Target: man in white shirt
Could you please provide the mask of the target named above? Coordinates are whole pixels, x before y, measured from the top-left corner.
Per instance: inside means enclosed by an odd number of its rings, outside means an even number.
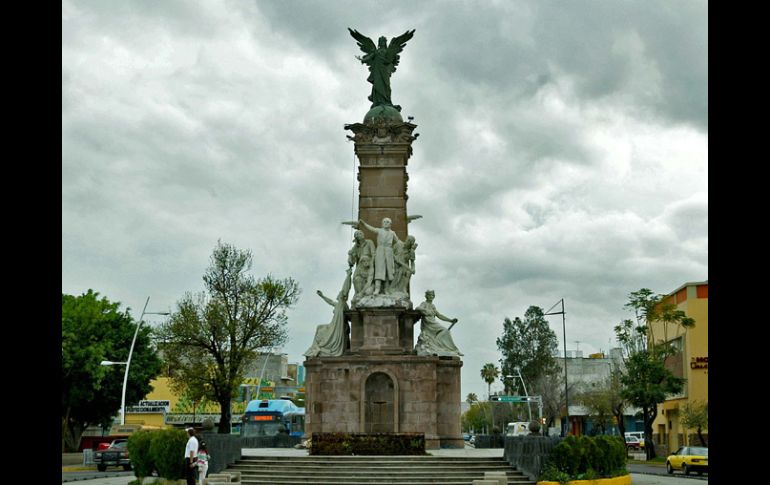
[[[186,445],[185,452],[185,474],[187,485],[195,485],[196,479],[195,459],[197,455],[199,446],[198,440],[195,436],[195,430],[191,426],[187,431],[189,438]]]

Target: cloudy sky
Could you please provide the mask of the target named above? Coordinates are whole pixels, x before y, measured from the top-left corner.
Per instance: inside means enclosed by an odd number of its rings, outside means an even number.
[[[304,293],[289,314],[290,340],[283,349],[291,362],[301,362],[318,324],[329,323],[331,308],[314,294],[316,289],[335,295],[343,280],[352,229],[339,223],[358,213],[353,148],[342,125],[361,121],[369,107],[367,69],[354,58],[361,54],[346,28],[351,27],[374,39],[416,29],[392,78],[393,100],[418,126],[409,166],[408,213],[424,215],[409,227],[419,244],[412,289],[415,306],[426,288],[436,289],[436,305],[446,316],[459,318],[452,337],[463,352],[462,393],[487,394],[479,373],[483,364],[501,359],[495,343],[505,317],[522,316],[530,304],[547,309],[564,297],[568,350],[605,351],[613,344],[612,326],[631,315],[622,308],[628,294],[643,287],[666,294],[685,282],[708,280],[708,28],[708,9],[705,1],[388,1],[62,1],[62,292],[79,295],[90,288],[138,313],[150,295],[149,311],[171,311],[186,291],[202,291],[202,277],[218,239],[254,252],[254,274],[296,278]],[[557,314],[549,320],[562,346],[562,320]]]

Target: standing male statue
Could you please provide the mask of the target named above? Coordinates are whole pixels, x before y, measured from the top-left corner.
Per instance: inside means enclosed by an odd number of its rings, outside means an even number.
[[[395,71],[400,59],[400,54],[407,41],[413,37],[414,30],[408,31],[400,36],[394,37],[388,46],[386,37],[381,36],[378,41],[378,46],[369,38],[355,30],[348,29],[351,35],[357,41],[357,45],[366,55],[362,57],[357,56],[361,63],[369,65],[370,76],[366,80],[373,84],[371,95],[367,98],[373,103],[371,108],[382,105],[391,106],[401,112],[401,106],[392,104],[390,79],[391,75]]]
[[[368,224],[362,220],[358,222],[377,235],[377,244],[375,253],[374,268],[374,295],[385,292],[386,287],[390,281],[394,279],[395,275],[394,247],[397,242],[400,242],[395,232],[390,229],[391,225],[391,219],[386,217],[382,221],[382,228],[377,228]]]

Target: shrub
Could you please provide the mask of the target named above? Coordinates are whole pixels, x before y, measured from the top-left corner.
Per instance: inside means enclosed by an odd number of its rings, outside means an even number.
[[[599,478],[609,478],[627,474],[625,467],[626,451],[622,438],[606,436],[589,437],[584,435],[579,438],[569,436],[554,447],[541,476],[541,480],[563,480],[562,472],[571,479],[582,479],[589,480]]]
[[[312,433],[310,455],[425,455],[425,445],[424,434],[420,433]]]
[[[549,465],[544,468],[539,477],[538,481],[555,481],[564,484],[568,482],[570,478],[569,474],[565,472],[557,470],[553,465]]]
[[[164,429],[152,433],[153,436],[150,447],[150,452],[159,475],[164,478],[171,480],[176,480],[184,478],[184,453],[188,437],[186,432],[180,429]]]
[[[144,430],[131,434],[128,439],[127,447],[131,464],[136,476],[141,478],[151,476],[154,468],[154,464],[150,450],[152,438],[154,433],[150,431]]]

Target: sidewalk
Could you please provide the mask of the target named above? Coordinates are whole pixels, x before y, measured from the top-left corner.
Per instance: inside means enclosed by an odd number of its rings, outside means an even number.
[[[70,483],[80,485],[126,485],[130,482],[137,479],[133,476],[120,476],[118,477],[102,477],[93,479],[69,481],[66,483]]]

